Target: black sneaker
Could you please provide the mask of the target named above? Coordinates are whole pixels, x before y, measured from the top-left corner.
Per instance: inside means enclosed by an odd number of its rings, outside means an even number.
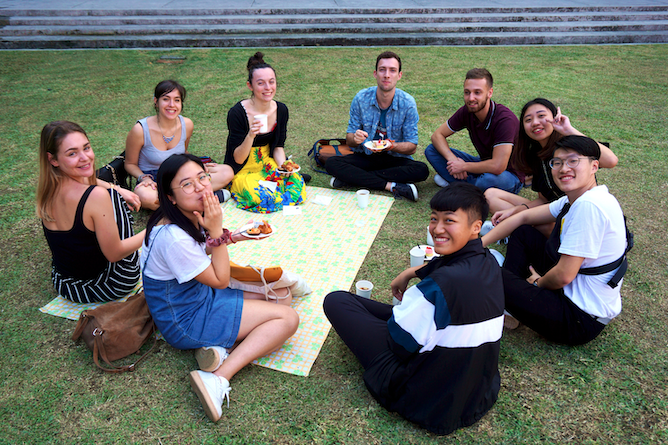
[[[346,185],[347,184],[337,178],[336,177],[332,177],[330,180],[330,186],[335,189],[344,188]]]
[[[397,183],[392,190],[394,197],[398,199],[405,198],[415,202],[418,200],[418,193],[417,189],[414,184],[409,184]]]

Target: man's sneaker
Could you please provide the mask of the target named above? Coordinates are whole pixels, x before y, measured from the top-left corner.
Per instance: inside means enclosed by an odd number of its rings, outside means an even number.
[[[229,409],[229,393],[231,389],[228,380],[209,372],[199,371],[192,371],[189,375],[189,379],[193,390],[198,397],[204,409],[206,414],[212,421],[216,422],[222,417],[222,404],[225,398],[227,398],[227,404]]]
[[[346,184],[342,181],[335,177],[332,177],[330,180],[330,186],[335,189],[338,189],[346,186]]]
[[[409,184],[397,183],[392,190],[393,194],[395,198],[405,198],[415,202],[418,200],[418,193],[417,189],[414,184]]]
[[[436,174],[434,178],[434,182],[439,186],[441,187],[445,187],[449,185],[449,182],[442,177],[438,174]]]
[[[213,372],[220,367],[229,354],[225,348],[218,346],[214,346],[210,347],[204,347],[200,348],[195,351],[195,357],[201,370],[208,372]]]

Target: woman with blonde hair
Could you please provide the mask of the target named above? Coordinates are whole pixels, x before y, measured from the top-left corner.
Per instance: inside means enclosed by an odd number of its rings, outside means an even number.
[[[39,153],[40,161],[40,174],[37,192],[37,215],[42,221],[45,236],[53,255],[52,268],[52,281],[57,292],[64,297],[75,302],[85,303],[118,299],[130,293],[139,281],[140,274],[137,250],[144,237],[144,231],[134,236],[132,216],[126,200],[138,211],[141,204],[137,195],[96,178],[95,155],[85,132],[78,124],[66,121],[55,121],[42,128]]]

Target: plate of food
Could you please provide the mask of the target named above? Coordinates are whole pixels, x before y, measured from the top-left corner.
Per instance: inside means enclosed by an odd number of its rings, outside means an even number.
[[[275,227],[272,226],[265,220],[261,221],[254,221],[247,224],[241,228],[239,233],[246,238],[259,239],[265,238],[271,236],[275,231]]]
[[[290,174],[299,172],[302,168],[296,163],[290,159],[287,159],[282,165],[277,168],[277,172],[280,174]]]
[[[364,144],[366,148],[374,152],[380,152],[385,150],[390,147],[391,143],[389,140],[371,140],[373,141],[368,141]]]
[[[433,246],[425,245],[420,245],[419,247],[423,250],[425,251],[425,261],[429,261],[435,258],[440,257],[440,254],[436,253]]]

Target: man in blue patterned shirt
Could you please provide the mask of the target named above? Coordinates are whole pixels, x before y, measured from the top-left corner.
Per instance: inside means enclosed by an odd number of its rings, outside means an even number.
[[[333,177],[330,182],[333,188],[349,186],[388,191],[398,198],[406,198],[412,201],[418,201],[418,192],[414,183],[426,180],[429,174],[427,165],[412,159],[411,155],[416,151],[418,140],[417,124],[419,119],[415,99],[395,86],[402,76],[400,56],[387,50],[378,56],[374,73],[378,85],[360,90],[352,101],[346,139],[354,154],[329,158],[326,164],[326,169]],[[380,149],[376,148],[373,141],[386,140]]]

